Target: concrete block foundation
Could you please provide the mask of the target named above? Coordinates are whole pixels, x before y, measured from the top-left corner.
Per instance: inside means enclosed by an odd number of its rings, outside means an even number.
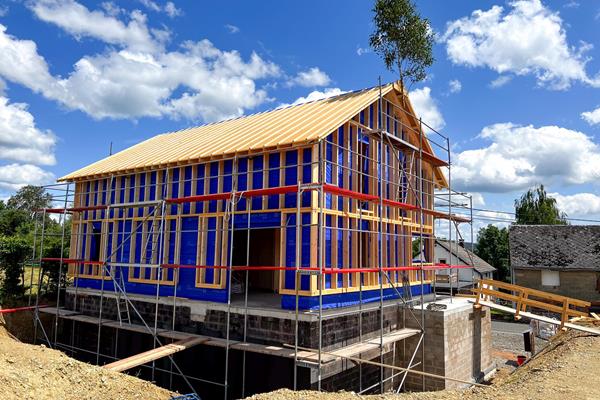
[[[420,305],[411,310],[401,307],[397,300],[384,302],[383,316],[384,334],[404,328],[420,329],[420,320],[424,320],[425,335],[417,334],[407,339],[385,345],[383,351],[383,363],[406,367],[420,341],[424,342],[424,350],[418,349],[412,362],[416,369],[473,382],[479,380],[494,367],[491,355],[491,324],[488,310],[476,310],[463,297],[438,301],[446,308],[442,310],[424,310],[422,316]],[[159,298],[157,311],[155,296],[128,295],[137,312],[130,307],[131,323],[142,324],[138,312],[150,326],[154,327],[155,315],[158,328],[222,338],[226,336],[227,318],[227,306],[223,304],[177,298],[177,302],[173,305],[173,298]],[[253,299],[245,316],[245,308],[234,301],[230,315],[230,340],[242,341],[245,324],[247,342],[280,346],[294,344],[296,312],[278,308],[278,299]],[[379,337],[381,312],[377,303],[362,306],[362,314],[357,306],[323,311],[322,330],[322,347],[324,351],[332,351],[360,342],[361,330],[363,341]],[[246,352],[245,359],[246,370],[245,395],[285,387],[291,388],[293,384],[293,359]],[[342,359],[324,364],[321,369],[321,388],[326,391],[349,390],[358,392],[372,386],[371,392],[376,393],[380,391],[381,370],[378,366],[364,365],[360,366],[349,360]],[[178,354],[176,360],[188,375],[222,382],[224,377],[224,349],[201,345]],[[105,293],[102,302],[98,291],[79,289],[76,295],[72,289],[66,293],[65,308],[98,319],[101,302],[103,320],[118,320],[116,296],[112,293]],[[152,348],[151,335],[120,330],[102,326],[101,331],[101,348],[103,352],[121,358]],[[96,349],[98,325],[65,320],[59,324],[59,338],[64,343],[75,343],[92,351]],[[319,315],[315,312],[302,311],[298,313],[298,346],[316,349],[319,345]],[[408,373],[404,389],[413,391],[450,389],[465,386],[447,380],[427,378]],[[229,370],[230,393],[233,399],[241,396],[243,351],[230,351]],[[302,364],[297,369],[298,389],[317,389],[319,369]],[[384,368],[384,390],[395,389],[404,376],[396,371]],[[222,388],[214,385],[198,384],[198,393],[208,398],[222,394]],[[375,349],[361,354],[359,358],[381,362],[381,350]],[[166,359],[157,363],[169,370],[170,362]],[[272,380],[257,371],[272,371]],[[155,379],[159,382],[174,383],[173,378]]]

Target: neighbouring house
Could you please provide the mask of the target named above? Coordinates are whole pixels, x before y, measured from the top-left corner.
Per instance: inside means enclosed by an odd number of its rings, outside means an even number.
[[[511,266],[515,284],[588,301],[600,301],[600,225],[514,225],[509,228],[509,239]]]
[[[452,269],[452,273],[447,269],[436,270],[436,287],[441,288],[450,288],[450,286],[457,289],[472,287],[480,279],[493,279],[493,274],[497,269],[465,247],[464,241],[450,241],[442,239],[436,239],[434,251],[435,263],[453,265],[460,267],[472,267],[470,268],[456,268]]]

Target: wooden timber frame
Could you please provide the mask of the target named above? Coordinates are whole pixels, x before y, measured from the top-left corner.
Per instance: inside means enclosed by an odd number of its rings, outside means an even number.
[[[450,140],[417,118],[405,95],[390,92],[359,112],[336,131],[316,142],[290,147],[258,150],[196,163],[185,163],[77,181],[48,189],[64,191],[64,208],[40,210],[36,217],[36,234],[31,265],[54,264],[62,275],[64,264],[74,288],[76,308],[78,287],[98,288],[102,299],[106,290],[122,296],[126,310],[141,316],[127,295],[142,286],[156,297],[155,319],[143,325],[154,338],[154,348],[163,346],[157,335],[158,298],[171,295],[174,308],[178,297],[188,297],[196,289],[221,291],[227,304],[227,344],[230,330],[232,272],[237,270],[245,275],[244,308],[248,310],[248,276],[250,271],[271,269],[278,273],[278,292],[295,298],[297,348],[299,298],[303,296],[318,298],[319,334],[322,338],[323,296],[356,292],[379,291],[379,305],[384,308],[384,290],[394,290],[398,295],[395,301],[412,315],[413,301],[418,301],[423,309],[425,285],[432,286],[435,300],[435,270],[466,266],[433,264],[434,220],[448,220],[448,240],[460,235],[457,224],[472,221],[468,216],[451,213],[460,202],[455,199],[462,196],[472,202],[468,196],[451,190]],[[246,230],[249,244],[252,218],[270,218],[274,213],[280,217],[268,227],[279,229],[278,266],[250,266],[248,245],[245,265],[233,265],[233,239],[237,231]],[[44,256],[44,222],[50,213],[60,214],[63,222],[70,216],[72,225],[68,258],[50,259]],[[230,346],[226,344],[224,382],[212,382],[224,388],[224,398],[228,398],[228,363]],[[401,293],[415,286],[420,288],[420,298],[407,301]],[[424,352],[424,312],[420,315],[421,339],[412,357],[419,351]],[[101,306],[98,317],[97,356],[98,363],[101,337],[102,313]],[[319,391],[321,387],[322,347],[320,343],[317,360]],[[381,361],[383,365],[384,322],[381,311]],[[432,142],[447,156],[447,160],[435,157]],[[180,285],[184,277],[194,283],[185,293]],[[411,252],[416,239],[420,250],[416,260]],[[60,293],[59,289],[54,326],[58,326]],[[382,366],[379,386],[382,392],[386,380]],[[178,373],[193,387],[169,355]],[[299,361],[295,358],[294,389]],[[39,274],[38,289],[42,288],[44,279]],[[442,138],[441,143],[432,141],[435,134]],[[446,211],[439,211],[439,204],[445,202]],[[362,299],[357,312],[362,319]],[[404,373],[398,391],[407,378]],[[440,173],[440,168],[448,168],[447,174]],[[47,344],[53,343],[43,331]],[[187,250],[195,244],[193,255]]]

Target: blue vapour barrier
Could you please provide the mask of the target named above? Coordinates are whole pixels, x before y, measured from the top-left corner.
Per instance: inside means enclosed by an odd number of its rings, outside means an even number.
[[[359,304],[361,295],[357,290],[357,292],[322,295],[322,308],[326,309],[350,306]],[[319,306],[319,296],[299,296],[298,303],[299,309],[306,310],[318,310]],[[379,301],[380,297],[380,289],[373,290],[362,290],[362,304]],[[296,295],[282,295],[281,308],[289,310],[295,310],[296,306]],[[383,300],[390,300],[399,298],[398,293],[403,294],[403,288],[399,287],[395,289],[393,288],[384,289]],[[419,296],[421,293],[421,285],[415,285],[411,287],[411,292],[413,296]],[[425,284],[423,287],[423,294],[427,294],[431,293],[431,284]]]

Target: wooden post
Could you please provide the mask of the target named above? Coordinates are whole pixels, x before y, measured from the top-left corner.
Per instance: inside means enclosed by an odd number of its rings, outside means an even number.
[[[521,316],[519,315],[522,310],[523,305],[524,307],[525,294],[523,290],[519,290],[519,294],[517,304],[515,308],[516,310],[514,317],[515,320],[520,320]]]
[[[474,307],[478,309],[479,308],[481,308],[480,301],[482,293],[481,290],[483,286],[483,284],[482,280],[479,280],[477,287],[475,290],[476,299],[475,302]]]
[[[569,302],[568,298],[565,298],[563,301],[562,313],[561,318],[561,322],[560,329],[562,330],[566,330],[566,328],[564,326],[565,322],[567,322],[569,313],[568,314],[569,306]]]

